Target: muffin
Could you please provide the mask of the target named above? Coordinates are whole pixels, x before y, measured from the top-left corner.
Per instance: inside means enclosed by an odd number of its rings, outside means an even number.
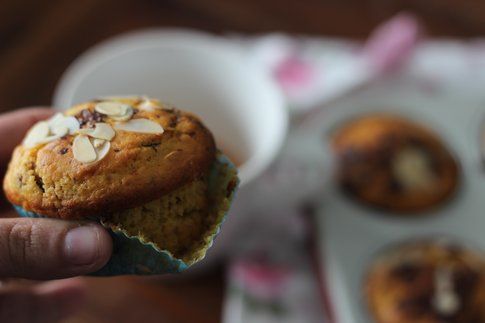
[[[485,290],[484,259],[481,254],[447,241],[433,241],[429,240],[409,243],[393,248],[380,257],[372,266],[366,278],[365,285],[365,297],[370,310],[377,323],[478,323],[485,322]]]
[[[456,191],[459,181],[459,169],[458,164],[452,155],[435,133],[420,125],[400,117],[382,114],[376,114],[358,118],[347,123],[336,131],[332,137],[331,144],[337,160],[336,178],[343,191],[354,200],[388,211],[400,213],[417,213],[437,206],[450,199]]]
[[[114,253],[108,264],[97,274],[156,274],[181,271],[203,258],[219,229],[238,183],[236,170],[230,161],[217,150],[212,134],[197,117],[165,105],[156,100],[135,97],[131,98],[107,98],[76,105],[65,112],[33,126],[27,134],[22,144],[15,149],[4,180],[4,190],[7,197],[22,216],[55,217],[65,219],[86,219],[99,222],[111,232],[114,240]]]

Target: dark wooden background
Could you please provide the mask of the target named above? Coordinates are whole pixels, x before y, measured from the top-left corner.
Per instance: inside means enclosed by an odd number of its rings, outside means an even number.
[[[55,84],[62,73],[75,57],[94,44],[109,37],[125,31],[139,28],[159,26],[176,26],[198,28],[218,33],[230,31],[252,34],[279,31],[317,35],[329,35],[358,38],[364,38],[375,25],[402,10],[408,10],[416,13],[423,21],[432,35],[466,37],[485,35],[485,1],[480,0],[266,0],[64,0],[0,0],[0,109],[5,110],[27,105],[49,104]]]
[[[362,39],[378,24],[400,11],[407,10],[418,15],[432,36],[473,37],[485,35],[485,0],[242,0],[24,0],[0,0],[0,112],[29,105],[49,105],[54,88],[64,70],[80,53],[103,39],[130,30],[148,27],[187,27],[201,29],[216,33],[238,32],[252,35],[276,31],[298,34],[327,35]],[[157,322],[165,314],[167,322],[219,322],[224,287],[223,270],[219,269],[200,278],[188,278],[181,281],[168,283],[157,280],[142,283],[136,279],[92,280],[87,281],[91,287],[89,304],[72,322],[114,322],[149,321],[140,319],[148,314]]]

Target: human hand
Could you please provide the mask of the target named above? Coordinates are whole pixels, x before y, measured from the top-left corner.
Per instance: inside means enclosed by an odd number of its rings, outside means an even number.
[[[7,203],[0,203],[0,279],[21,278],[44,280],[71,277],[89,273],[101,268],[109,259],[112,249],[112,242],[108,233],[99,224],[52,219],[15,218],[16,214]],[[72,313],[84,302],[85,288],[81,281],[73,279],[69,280],[60,280],[34,285],[0,284],[0,322],[56,322]],[[30,108],[0,115],[0,170],[5,169],[14,148],[22,139],[28,129],[36,122],[52,115],[52,110],[43,108]]]

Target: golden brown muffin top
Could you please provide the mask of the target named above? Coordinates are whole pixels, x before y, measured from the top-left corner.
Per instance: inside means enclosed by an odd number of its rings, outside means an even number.
[[[459,167],[452,155],[440,140],[437,135],[424,127],[400,117],[383,114],[376,114],[363,117],[350,121],[336,131],[332,139],[332,146],[338,161],[337,179],[346,194],[357,200],[376,207],[397,212],[418,212],[435,206],[441,202],[448,199],[456,190],[459,178]]]
[[[21,144],[14,151],[4,182],[4,189],[7,197],[12,203],[30,211],[50,217],[77,218],[118,211],[144,204],[205,175],[215,159],[215,145],[212,135],[197,117],[167,106],[156,100],[144,98],[107,98],[77,105],[46,122],[34,126]]]
[[[484,261],[482,255],[445,240],[443,241],[420,241],[399,246],[382,255],[373,265],[368,274],[365,284],[365,296],[370,309],[378,323],[476,323],[485,322],[485,288]]]

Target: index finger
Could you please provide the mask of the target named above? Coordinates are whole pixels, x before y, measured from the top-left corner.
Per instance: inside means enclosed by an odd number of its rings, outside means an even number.
[[[0,115],[0,138],[2,138],[2,145],[0,145],[0,165],[6,162],[15,146],[19,144],[27,131],[32,125],[41,120],[43,120],[53,115],[54,111],[48,108],[25,108],[3,114]]]

